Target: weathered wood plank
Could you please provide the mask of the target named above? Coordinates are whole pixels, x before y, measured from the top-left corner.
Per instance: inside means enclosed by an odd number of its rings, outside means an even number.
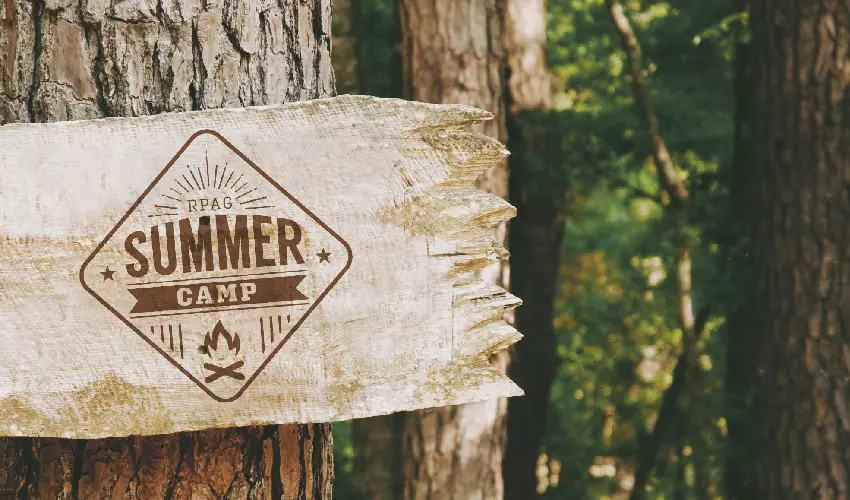
[[[0,128],[0,344],[0,434],[94,438],[270,423],[323,422],[516,395],[522,392],[487,362],[487,355],[516,341],[520,335],[503,321],[503,314],[520,303],[515,297],[472,276],[474,272],[506,254],[494,241],[493,228],[514,215],[514,208],[499,198],[471,188],[473,180],[508,154],[499,142],[464,129],[491,116],[474,108],[346,96],[281,106],[49,124],[8,125]]]

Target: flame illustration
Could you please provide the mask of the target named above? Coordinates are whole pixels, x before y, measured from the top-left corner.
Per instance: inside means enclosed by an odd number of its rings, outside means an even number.
[[[217,350],[220,337],[224,337],[228,350],[235,350],[234,354],[238,355],[241,343],[238,333],[232,335],[225,329],[220,320],[219,320],[213,330],[211,336],[208,332],[205,337],[203,346],[209,353],[209,349]]]

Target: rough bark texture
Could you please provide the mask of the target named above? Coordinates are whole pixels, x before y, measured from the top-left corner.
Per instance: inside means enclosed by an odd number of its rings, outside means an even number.
[[[518,216],[510,224],[512,290],[523,299],[523,306],[516,310],[516,328],[525,335],[524,340],[514,345],[511,352],[510,376],[527,393],[524,397],[510,399],[508,404],[507,443],[503,468],[506,499],[525,500],[536,496],[538,460],[545,430],[550,389],[557,369],[556,341],[552,320],[558,270],[558,258],[563,232],[563,216],[559,195],[536,185],[534,176],[521,165],[535,149],[533,136],[521,126],[519,119],[524,112],[550,110],[552,106],[551,80],[546,59],[545,0],[507,0],[505,24],[505,39],[508,69],[509,149],[517,153],[511,159],[510,201],[518,208]]]
[[[354,431],[357,442],[370,441],[366,447],[360,446],[355,466],[364,488],[363,496],[371,500],[395,499],[416,500],[435,499],[496,500],[503,498],[502,459],[504,453],[506,400],[500,399],[479,403],[399,414],[355,422]],[[424,102],[469,104],[495,113],[496,120],[472,127],[476,131],[504,141],[506,133],[504,115],[503,86],[504,54],[502,45],[503,7],[501,0],[401,0],[399,5],[402,28],[402,66],[403,98]],[[477,183],[477,187],[506,198],[508,189],[507,163],[503,162],[483,175]],[[505,287],[507,265],[492,265],[481,273],[485,280]],[[507,353],[500,353],[492,360],[504,369],[507,362]],[[505,227],[500,226],[498,240],[504,243]]]
[[[399,6],[402,29],[402,60],[403,98],[431,103],[466,104],[495,113],[496,119],[473,127],[474,131],[486,134],[504,142],[506,135],[504,108],[504,70],[502,38],[504,12],[501,0],[402,0]],[[503,162],[500,166],[491,169],[478,180],[478,187],[506,199],[508,187],[508,175],[507,164]],[[501,278],[491,276],[494,281]]]
[[[133,500],[166,499],[331,499],[332,463],[330,424],[277,426],[207,431],[175,435],[83,441],[77,440],[10,438],[0,440],[0,498],[29,499],[124,499]]]
[[[54,121],[266,104],[327,96],[335,91],[330,61],[330,1],[304,2],[282,0],[278,2],[190,0],[7,0],[0,5],[0,80],[0,119],[3,123]],[[208,431],[155,437],[78,441],[51,439],[0,439],[0,498],[33,499],[278,499],[329,499],[331,495],[332,465],[330,424],[322,424]]]
[[[504,37],[508,75],[507,86],[510,117],[529,110],[548,110],[552,108],[552,78],[549,71],[546,52],[547,35],[546,30],[546,2],[542,0],[506,0]]]
[[[756,367],[757,442],[758,498],[782,499],[847,499],[850,480],[850,418],[848,384],[850,377],[850,194],[850,67],[847,62],[850,43],[850,4],[828,0],[800,1],[756,0],[751,2],[753,80],[752,191],[755,225],[753,233],[753,327],[759,338]]]

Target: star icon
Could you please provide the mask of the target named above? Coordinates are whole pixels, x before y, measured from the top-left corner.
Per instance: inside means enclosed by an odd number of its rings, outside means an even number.
[[[113,275],[115,274],[115,271],[111,271],[108,266],[107,266],[105,271],[99,273],[103,275],[103,281],[109,280],[113,280],[114,281]]]
[[[328,262],[329,264],[329,258],[330,254],[331,253],[327,252],[323,247],[321,252],[316,254],[320,259],[319,263],[324,262]]]

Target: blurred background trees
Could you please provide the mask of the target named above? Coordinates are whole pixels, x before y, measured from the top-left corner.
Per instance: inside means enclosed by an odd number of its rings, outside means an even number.
[[[511,291],[525,300],[514,319],[526,338],[513,348],[508,370],[528,395],[509,401],[506,450],[503,459],[504,499],[602,499],[649,498],[657,499],[768,498],[753,488],[753,383],[756,371],[749,277],[753,273],[750,252],[751,160],[750,104],[754,97],[747,8],[742,0],[623,1],[622,6],[642,50],[642,73],[664,141],[688,191],[687,220],[677,236],[670,195],[659,182],[646,129],[636,112],[629,62],[604,0],[501,0],[502,21],[489,36],[503,32],[500,42],[479,37],[471,50],[503,51],[502,102],[510,151],[510,200],[520,211],[508,229]],[[410,38],[402,35],[403,19],[396,0],[350,0],[335,3],[334,52],[339,92],[435,99],[409,90],[434,79],[411,79],[404,60]],[[379,498],[362,494],[363,475],[355,473],[355,458],[374,451],[372,440],[362,434],[352,439],[350,423],[335,424],[336,496],[343,499]],[[675,270],[677,248],[682,241],[691,249],[693,310],[696,318],[690,373],[679,386],[672,383],[684,343]],[[433,16],[432,33],[475,32],[475,21],[453,17],[444,11]],[[494,3],[482,0],[455,0],[451,3],[484,12]],[[637,470],[649,471],[644,496],[633,491]],[[395,481],[405,481],[403,469],[385,470]],[[436,85],[455,85],[444,72]],[[765,408],[788,403],[771,400],[761,404]],[[657,421],[666,398],[667,417]],[[409,444],[395,442],[400,454]],[[456,71],[474,71],[462,63]],[[762,101],[762,111],[776,102]],[[769,39],[760,48],[770,51]]]

